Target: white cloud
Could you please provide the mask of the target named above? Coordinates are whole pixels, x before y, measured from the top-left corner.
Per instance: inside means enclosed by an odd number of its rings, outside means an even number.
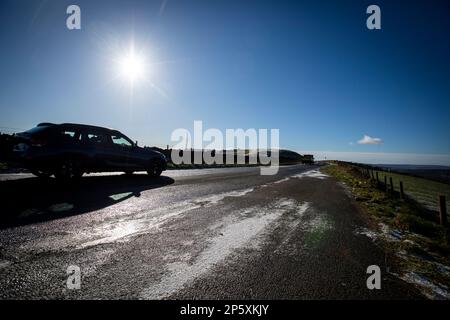
[[[361,144],[370,144],[374,145],[378,144],[382,144],[384,142],[379,138],[373,138],[367,135],[364,135],[364,137],[356,143]]]

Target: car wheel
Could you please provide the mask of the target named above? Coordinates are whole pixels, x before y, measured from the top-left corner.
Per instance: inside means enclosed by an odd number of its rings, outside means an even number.
[[[31,173],[36,176],[40,178],[48,178],[53,174],[51,173],[38,170],[32,170]]]
[[[156,162],[157,163],[153,163],[147,171],[148,175],[153,177],[157,177],[160,176],[163,170],[162,169],[162,165],[160,163]]]
[[[72,160],[66,160],[60,165],[58,169],[55,173],[55,177],[59,180],[63,181],[67,181],[73,179],[77,179],[82,177],[83,173],[80,169],[76,162]]]

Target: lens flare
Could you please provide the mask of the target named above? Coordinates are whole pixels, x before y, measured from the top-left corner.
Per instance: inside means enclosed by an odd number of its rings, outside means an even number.
[[[142,80],[145,78],[146,70],[146,65],[145,61],[144,56],[137,54],[132,48],[129,53],[120,59],[119,60],[119,73],[120,77],[128,81],[132,84],[136,83],[136,81]]]

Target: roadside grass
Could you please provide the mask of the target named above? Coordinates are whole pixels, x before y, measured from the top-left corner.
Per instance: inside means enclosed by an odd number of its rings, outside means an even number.
[[[395,262],[391,273],[410,283],[415,286],[427,297],[431,299],[450,299],[449,287],[450,281],[450,226],[444,227],[438,224],[437,219],[433,212],[423,207],[420,203],[408,198],[404,200],[399,199],[398,195],[385,192],[382,186],[364,176],[358,169],[346,164],[337,164],[333,163],[320,170],[345,184],[361,209],[369,218],[371,233],[369,237],[374,241],[381,243],[385,251]]]
[[[343,164],[333,164],[322,169],[323,172],[335,177],[349,187],[355,199],[363,209],[367,213],[378,222],[381,222],[394,228],[418,234],[425,237],[428,247],[438,251],[443,254],[450,255],[450,228],[439,225],[438,220],[437,213],[422,207],[421,203],[411,199],[401,200],[398,196],[392,195],[378,187],[376,182],[370,180],[365,177],[355,168],[349,165]],[[414,183],[408,180],[408,186],[415,186],[416,189],[421,185],[426,186],[426,182]],[[399,174],[397,179],[402,179],[404,185],[406,180]],[[431,184],[437,183],[430,180]],[[425,180],[419,178],[412,179]]]
[[[447,212],[450,212],[450,185],[418,177],[383,171],[374,171],[374,174],[378,173],[380,181],[384,182],[385,175],[389,184],[389,178],[392,177],[393,181],[394,190],[400,193],[400,181],[402,181],[405,194],[414,199],[426,208],[430,210],[437,211],[439,210],[439,196],[444,195],[448,199],[447,206]]]

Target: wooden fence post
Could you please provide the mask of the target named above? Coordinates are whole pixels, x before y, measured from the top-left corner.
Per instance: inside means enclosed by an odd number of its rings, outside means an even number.
[[[400,181],[400,198],[403,199],[404,199],[404,190],[402,181]]]
[[[447,214],[446,201],[446,197],[442,195],[438,198],[440,198],[440,224],[444,226],[448,225],[447,224]]]
[[[394,193],[394,188],[393,181],[392,177],[388,178],[390,179],[390,190],[393,195]]]
[[[387,192],[388,191],[387,176],[385,172],[384,179],[384,183],[385,191]]]
[[[377,186],[379,183],[379,175],[377,170],[376,175]]]

